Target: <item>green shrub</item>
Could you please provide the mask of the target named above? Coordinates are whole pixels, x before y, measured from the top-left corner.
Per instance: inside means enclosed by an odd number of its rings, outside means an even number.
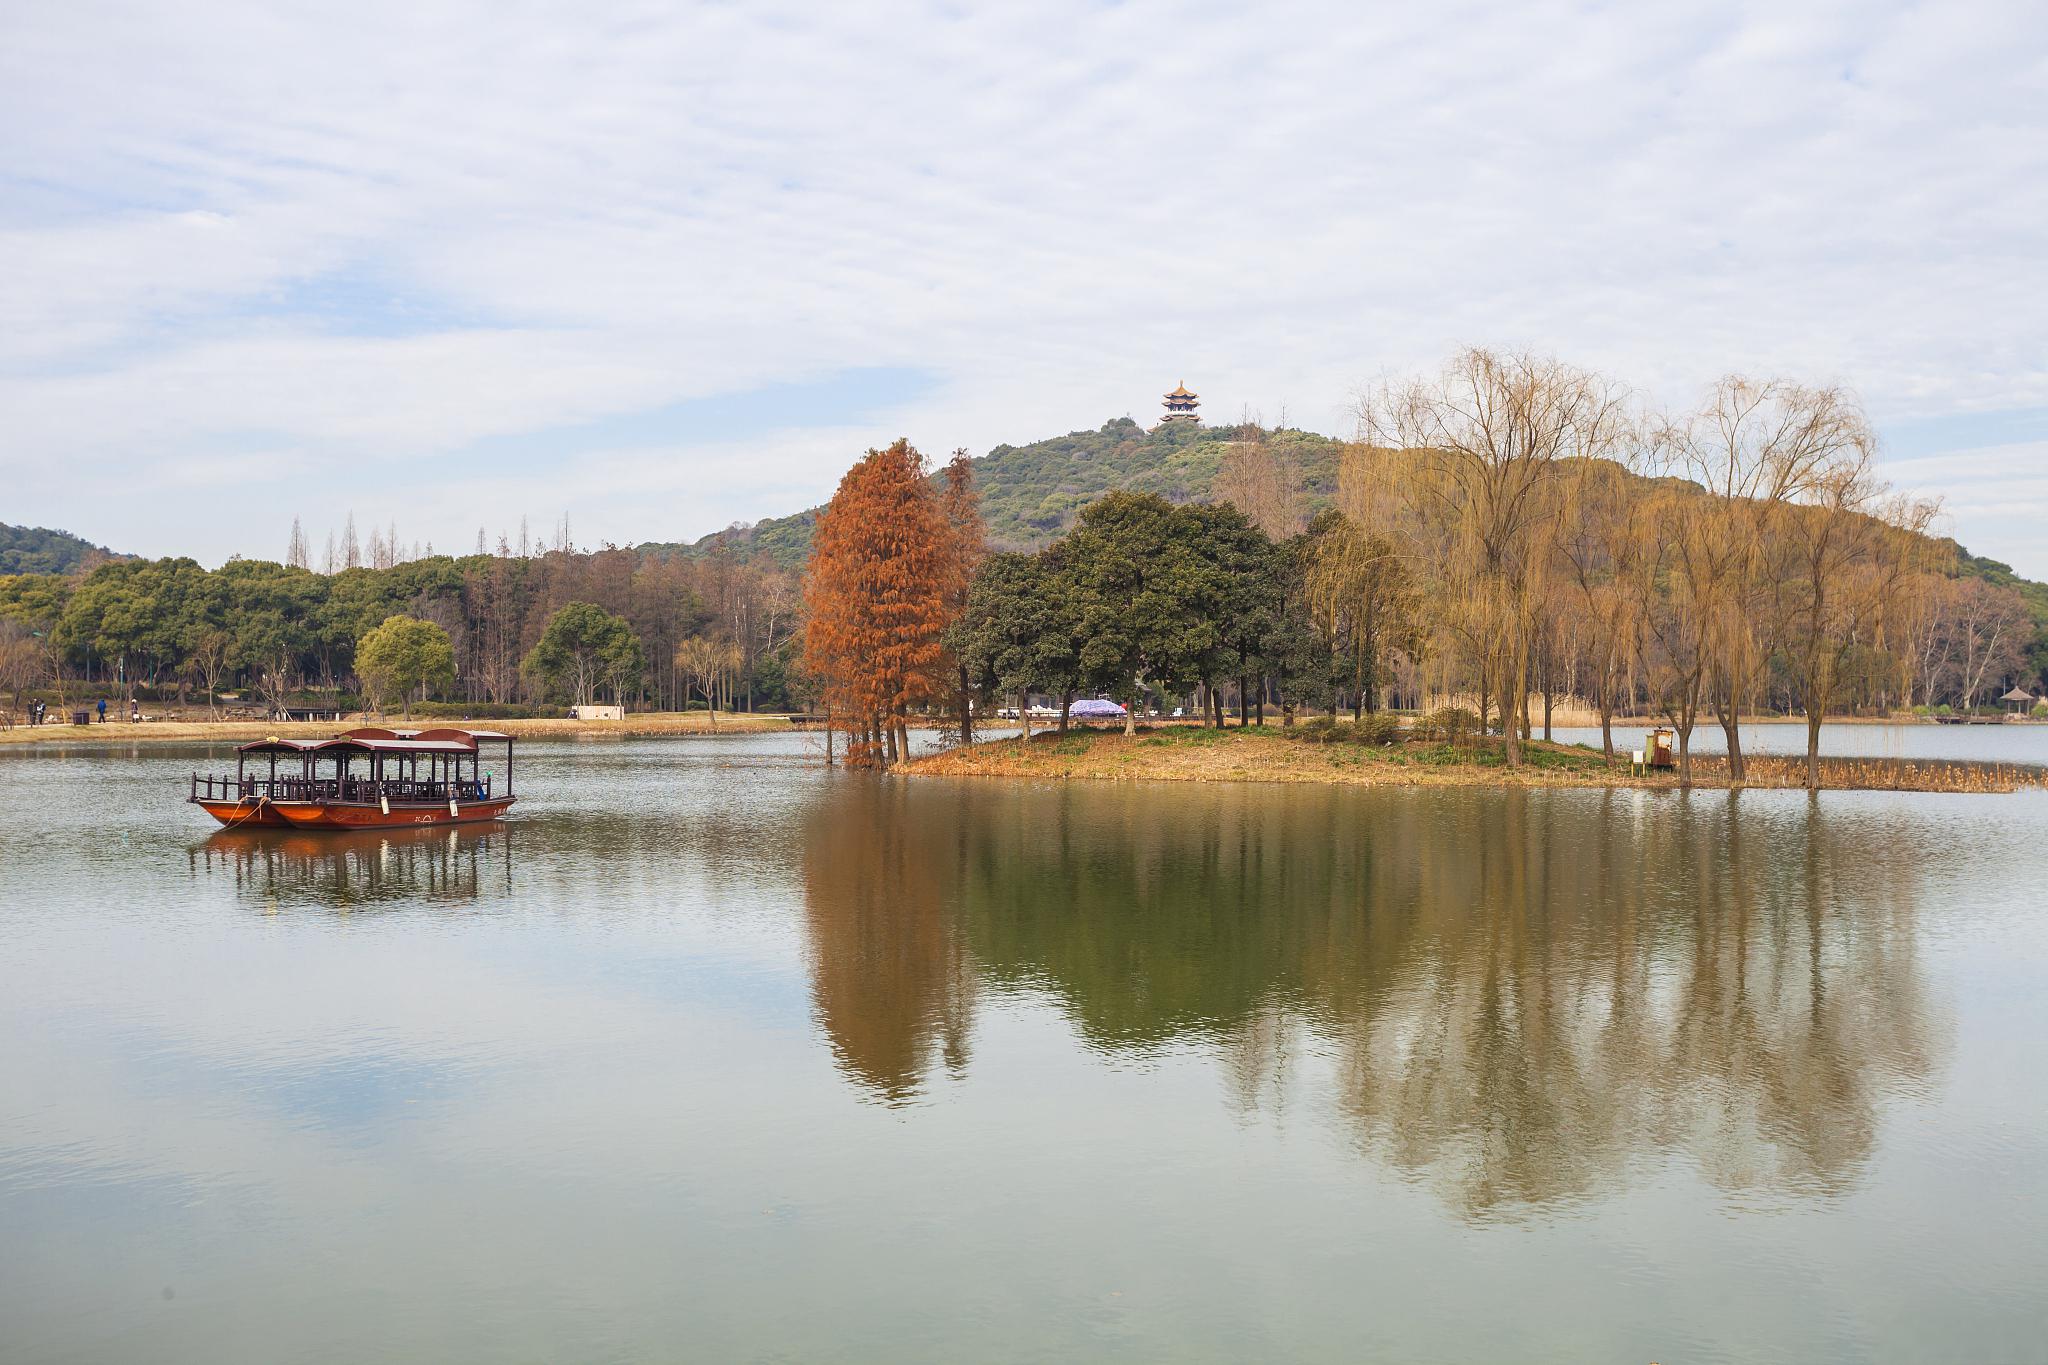
[[[1354,742],[1364,745],[1385,746],[1395,743],[1401,737],[1401,728],[1397,717],[1381,712],[1363,714],[1351,727],[1351,737]]]
[[[1479,725],[1478,716],[1469,709],[1453,706],[1445,706],[1429,712],[1416,721],[1415,734],[1419,738],[1462,745],[1477,733]]]
[[[1334,742],[1341,738],[1339,723],[1332,717],[1316,717],[1283,731],[1290,738],[1309,743],[1326,744]]]

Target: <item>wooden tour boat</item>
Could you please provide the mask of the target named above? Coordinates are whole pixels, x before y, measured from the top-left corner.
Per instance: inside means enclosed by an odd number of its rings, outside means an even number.
[[[189,800],[229,828],[286,827],[323,830],[451,825],[501,819],[512,804],[512,736],[497,732],[454,729],[396,730],[365,726],[325,740],[269,738],[239,746],[234,776],[192,775]],[[505,745],[505,773],[501,790],[495,774],[480,770],[481,743]],[[268,759],[267,768],[251,774],[252,759]]]

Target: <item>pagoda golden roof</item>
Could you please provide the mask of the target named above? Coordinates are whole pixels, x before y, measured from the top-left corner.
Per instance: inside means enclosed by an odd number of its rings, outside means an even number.
[[[1176,389],[1164,395],[1165,399],[1184,398],[1192,399],[1199,396],[1185,389],[1184,380],[1178,384]]]

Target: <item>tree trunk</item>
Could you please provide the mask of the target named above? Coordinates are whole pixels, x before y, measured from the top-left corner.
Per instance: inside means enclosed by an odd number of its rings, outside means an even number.
[[[1730,698],[1718,698],[1717,717],[1724,731],[1731,785],[1740,787],[1746,778],[1746,764],[1741,745],[1738,709]]]
[[[1032,734],[1029,701],[1029,688],[1020,690],[1018,697],[1018,714],[1024,743],[1028,746]]]
[[[1527,669],[1527,655],[1518,649],[1503,678],[1502,725],[1506,748],[1506,763],[1511,768],[1519,768],[1523,762],[1523,741],[1526,723]],[[1523,699],[1517,708],[1510,699],[1516,697]],[[1513,686],[1513,691],[1506,691],[1509,683]]]
[[[1074,693],[1069,689],[1063,693],[1058,728],[1058,733],[1063,736],[1069,732],[1070,716],[1070,711]]]
[[[963,746],[973,744],[973,725],[971,709],[970,682],[967,668],[963,663],[959,668],[959,697],[961,740]]]
[[[1268,678],[1262,673],[1258,680],[1258,703],[1256,724],[1263,728],[1267,698]]]
[[[1820,788],[1819,752],[1823,707],[1809,703],[1807,710],[1807,786],[1808,792],[1817,792]]]

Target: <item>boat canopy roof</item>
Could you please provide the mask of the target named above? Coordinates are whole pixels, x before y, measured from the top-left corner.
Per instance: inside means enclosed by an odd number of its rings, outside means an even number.
[[[341,751],[425,754],[475,754],[479,741],[504,741],[509,745],[511,736],[498,732],[445,728],[425,730],[391,730],[378,727],[361,727],[328,739],[290,739],[271,737],[237,746],[240,753],[312,753]]]

